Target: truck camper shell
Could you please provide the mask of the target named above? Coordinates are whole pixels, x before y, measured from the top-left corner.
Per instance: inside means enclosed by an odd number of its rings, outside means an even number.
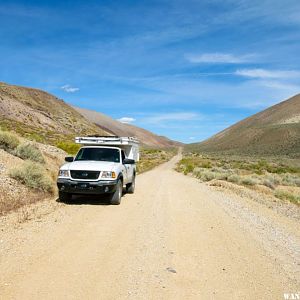
[[[139,161],[139,142],[137,138],[133,137],[129,137],[109,136],[88,136],[86,137],[77,137],[75,138],[75,142],[84,146],[104,146],[117,147],[122,149],[125,153],[127,157],[127,158],[135,160],[136,162]]]

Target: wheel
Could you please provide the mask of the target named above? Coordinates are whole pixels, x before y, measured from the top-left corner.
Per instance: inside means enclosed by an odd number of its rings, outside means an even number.
[[[121,202],[122,193],[123,185],[121,180],[119,180],[117,184],[115,192],[111,194],[110,203],[110,204],[115,205],[119,205]]]
[[[134,176],[131,183],[130,183],[126,185],[126,189],[127,193],[133,194],[135,190],[135,176]]]
[[[72,200],[72,194],[67,193],[59,191],[59,200],[62,202],[68,202]]]

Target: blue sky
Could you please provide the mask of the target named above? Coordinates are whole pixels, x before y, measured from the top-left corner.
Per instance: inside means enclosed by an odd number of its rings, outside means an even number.
[[[111,116],[183,142],[193,142],[203,140],[241,119],[300,92],[300,0],[208,0],[136,1],[130,0],[108,1],[6,1],[0,0],[0,81],[43,89],[74,105],[102,112]]]

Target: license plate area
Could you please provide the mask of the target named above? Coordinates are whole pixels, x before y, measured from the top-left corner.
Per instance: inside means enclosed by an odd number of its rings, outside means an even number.
[[[89,189],[90,186],[89,183],[78,183],[77,186],[77,188],[82,189]]]

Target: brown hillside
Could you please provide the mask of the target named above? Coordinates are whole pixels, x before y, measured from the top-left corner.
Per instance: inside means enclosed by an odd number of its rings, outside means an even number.
[[[110,135],[107,131],[103,130],[91,123],[75,110],[62,100],[48,93],[41,90],[0,83],[0,125],[16,131],[26,136],[35,136],[42,139],[46,139],[54,142],[58,139],[79,134],[89,134],[94,133]]]
[[[85,109],[74,107],[77,111],[81,113],[87,120],[94,123],[101,128],[114,134],[120,136],[135,136],[140,140],[142,144],[151,147],[168,147],[177,146],[181,144],[164,137],[156,135],[151,132],[141,128],[131,125],[122,123],[116,120],[101,113]]]
[[[192,151],[218,153],[253,155],[285,155],[293,157],[300,157],[300,94],[293,97],[241,121],[215,135],[204,142],[191,144],[187,146],[187,150]]]

